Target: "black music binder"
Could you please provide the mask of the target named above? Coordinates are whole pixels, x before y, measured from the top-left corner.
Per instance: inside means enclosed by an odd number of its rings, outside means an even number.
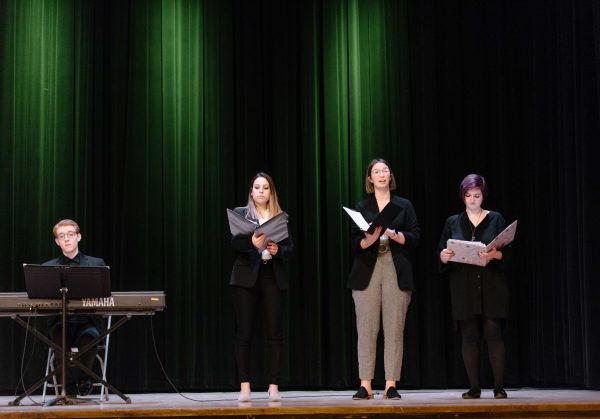
[[[69,299],[80,298],[102,298],[111,296],[110,275],[110,268],[106,266],[57,265],[47,265],[23,264],[26,291],[29,298],[38,299],[62,299],[61,287],[66,287],[68,290],[67,296]]]

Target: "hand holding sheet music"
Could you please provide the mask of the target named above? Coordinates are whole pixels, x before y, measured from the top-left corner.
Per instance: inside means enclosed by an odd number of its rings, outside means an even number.
[[[260,249],[258,249],[261,253],[267,246],[268,242],[272,241],[276,243],[288,238],[288,229],[287,225],[288,221],[288,217],[287,213],[283,212],[265,222],[261,226],[257,223],[247,219],[239,214],[227,208],[227,212],[230,229],[232,235],[249,235],[254,234],[257,236],[265,235],[265,239]]]
[[[480,253],[487,253],[494,249],[498,250],[511,243],[514,239],[518,220],[516,220],[506,228],[487,245],[481,242],[468,241],[452,239],[448,239],[446,248],[454,252],[454,256],[449,260],[453,262],[463,263],[481,266],[486,266],[489,261],[479,256]]]

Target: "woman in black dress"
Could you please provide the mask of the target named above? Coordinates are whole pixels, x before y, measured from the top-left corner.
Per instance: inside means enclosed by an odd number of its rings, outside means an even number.
[[[503,378],[505,359],[505,348],[502,336],[502,321],[507,317],[508,307],[508,290],[504,272],[505,249],[499,250],[492,248],[488,253],[479,253],[479,257],[488,261],[486,267],[468,264],[451,262],[454,252],[446,248],[448,239],[468,240],[489,243],[507,226],[501,213],[481,208],[482,203],[487,194],[487,186],[484,178],[476,174],[470,174],[463,179],[460,186],[460,196],[466,207],[465,211],[449,217],[446,221],[439,243],[439,254],[443,272],[449,273],[452,310],[453,317],[458,323],[462,336],[462,354],[471,389],[461,396],[466,399],[480,398],[481,392],[478,369],[480,329],[482,330],[488,346],[488,353],[494,378],[494,398],[506,398],[507,395],[503,387]]]

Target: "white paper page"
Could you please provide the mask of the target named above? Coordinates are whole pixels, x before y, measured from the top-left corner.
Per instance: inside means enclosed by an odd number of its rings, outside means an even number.
[[[363,231],[367,231],[369,227],[369,225],[364,218],[360,212],[350,209],[346,207],[342,207],[348,214],[359,228]]]

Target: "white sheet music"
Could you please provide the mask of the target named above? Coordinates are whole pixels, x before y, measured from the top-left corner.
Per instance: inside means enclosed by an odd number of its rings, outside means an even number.
[[[342,207],[348,214],[355,223],[362,231],[366,231],[369,229],[369,225],[364,218],[360,212],[350,209],[346,207]]]

